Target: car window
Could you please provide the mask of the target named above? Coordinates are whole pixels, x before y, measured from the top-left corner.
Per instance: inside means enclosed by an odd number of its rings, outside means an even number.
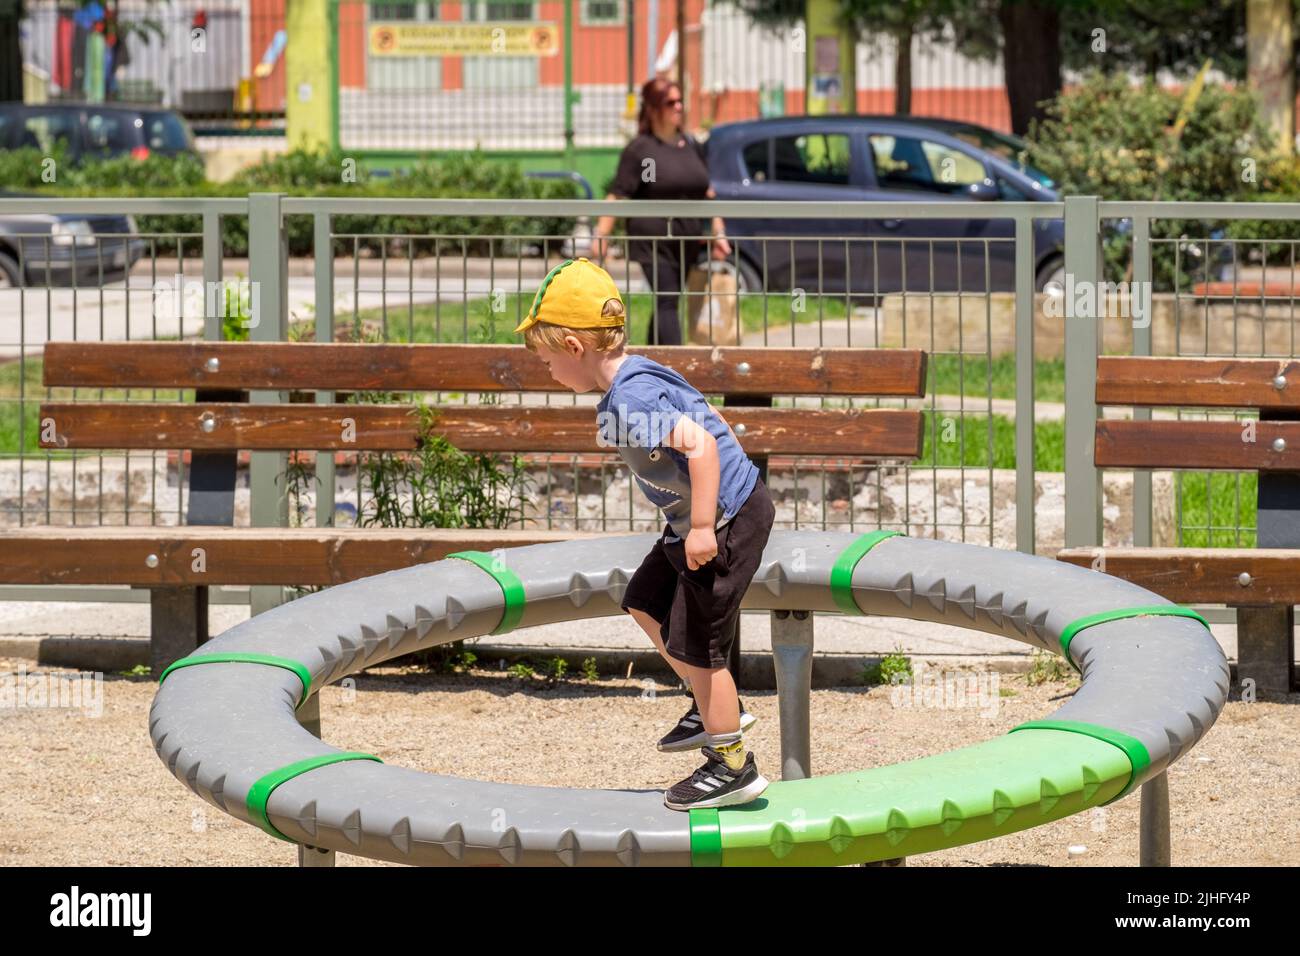
[[[173,114],[167,113],[144,114],[144,143],[150,150],[171,151],[181,151],[191,149],[191,144],[187,130],[181,120]]]
[[[143,119],[128,113],[90,111],[86,123],[87,151],[122,152],[130,151],[138,142],[138,136],[132,127],[143,125]]]
[[[842,185],[848,185],[850,174],[850,152],[848,135],[839,134],[809,134],[796,136],[774,138],[772,142],[773,179],[779,181]]]
[[[1052,179],[1027,161],[1028,147],[1023,141],[1012,140],[989,131],[953,131],[950,135],[1007,161],[1044,186],[1051,188],[1055,185]]]
[[[1031,201],[1033,198],[1001,176],[997,176],[997,185],[1000,199],[1007,201]]]
[[[983,163],[963,151],[936,142],[909,137],[876,134],[869,137],[872,158],[878,183],[882,188],[918,190],[945,193],[958,192],[970,184],[983,181],[987,175]]]
[[[42,112],[29,114],[22,119],[16,130],[17,136],[10,141],[13,148],[34,148],[46,153],[53,152],[55,141],[61,141],[66,145],[75,142],[76,114],[72,112]]]
[[[748,144],[742,152],[743,161],[749,178],[758,182],[766,181],[771,178],[771,148],[772,140],[765,139]]]

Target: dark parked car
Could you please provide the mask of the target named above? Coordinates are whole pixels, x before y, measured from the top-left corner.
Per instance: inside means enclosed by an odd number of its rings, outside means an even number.
[[[141,159],[153,154],[172,155],[189,154],[199,159],[191,130],[179,114],[169,110],[148,106],[54,102],[39,104],[0,103],[0,149],[33,148],[50,153],[56,140],[63,140],[68,151],[68,161],[76,163],[87,157],[107,157],[128,154]]]
[[[0,288],[23,286],[70,285],[89,287],[120,278],[145,252],[147,244],[139,238],[133,217],[113,214],[97,215],[75,214],[9,214],[0,207]],[[0,193],[0,198],[18,198],[15,193]]]
[[[764,202],[798,200],[965,204],[974,202],[1059,200],[1057,193],[1018,165],[917,120],[853,116],[802,116],[733,123],[713,128],[706,149],[712,184],[719,199]],[[766,269],[768,291],[804,290],[869,298],[894,291],[1013,291],[1015,260],[1013,220],[962,218],[958,207],[952,219],[873,219],[799,220],[763,218],[728,220],[727,231],[739,254],[742,289],[762,289],[761,277]],[[1034,229],[1035,288],[1063,279],[1064,228],[1061,219],[1037,220]]]

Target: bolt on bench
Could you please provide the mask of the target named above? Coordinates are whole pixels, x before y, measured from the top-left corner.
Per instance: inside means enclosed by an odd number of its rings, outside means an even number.
[[[433,560],[465,549],[486,550],[582,537],[574,531],[288,528],[285,482],[279,482],[275,502],[257,501],[257,468],[282,474],[287,450],[315,450],[321,488],[317,520],[332,515],[334,451],[413,451],[421,437],[414,405],[340,404],[338,391],[573,393],[553,380],[541,360],[521,345],[384,345],[258,343],[50,343],[45,350],[44,381],[47,386],[196,389],[195,403],[86,402],[42,404],[41,421],[53,430],[43,447],[67,449],[183,449],[192,451],[186,527],[43,527],[1,532],[0,581],[27,584],[122,584],[150,588],[153,606],[152,663],[156,674],[207,638],[206,587],[214,585],[328,585]],[[919,398],[925,395],[926,355],[917,349],[660,347],[630,349],[678,370],[706,395],[756,403],[777,395]],[[816,455],[907,460],[921,455],[923,413],[907,409],[726,407],[727,420],[751,456]],[[609,453],[598,443],[593,405],[443,404],[433,430],[464,452]],[[254,528],[233,527],[236,454],[252,450]],[[772,622],[797,629],[808,647],[799,665],[811,672],[811,617]],[[289,391],[315,392],[315,404],[287,403]]]
[[[1288,359],[1125,357],[1099,357],[1095,397],[1098,405],[1259,410],[1259,421],[1198,420],[1097,420],[1093,461],[1098,468],[1258,470],[1257,548],[1072,548],[1059,551],[1057,558],[1083,567],[1104,560],[1104,571],[1159,593],[1177,603],[1222,603],[1237,609],[1238,683],[1249,678],[1261,690],[1284,694],[1295,686],[1294,606],[1300,602],[1300,361]]]

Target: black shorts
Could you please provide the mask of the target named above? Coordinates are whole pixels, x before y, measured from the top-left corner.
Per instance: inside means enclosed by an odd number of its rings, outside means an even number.
[[[660,633],[669,655],[688,664],[704,668],[726,667],[743,599],[758,568],[773,524],[775,509],[763,480],[758,479],[744,504],[726,525],[716,530],[717,556],[693,571],[685,565],[685,539],[666,544],[662,534],[628,584],[620,607],[641,609],[660,624]]]

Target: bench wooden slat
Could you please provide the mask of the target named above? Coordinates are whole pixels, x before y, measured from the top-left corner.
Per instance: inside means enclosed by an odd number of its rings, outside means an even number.
[[[419,423],[412,406],[206,403],[141,403],[52,403],[41,405],[41,420],[53,422],[56,442],[41,442],[47,448],[90,449],[411,450],[416,447]],[[923,445],[923,419],[919,411],[884,409],[781,409],[735,407],[724,410],[730,426],[745,425],[741,443],[749,455],[820,454],[892,458],[918,457]],[[594,407],[443,405],[435,430],[460,450],[490,452],[565,452],[616,451],[598,443]],[[200,422],[210,414],[215,427],[204,432]]]
[[[1095,433],[1094,463],[1100,468],[1125,468],[1236,470],[1300,470],[1300,422],[1254,421],[1255,441],[1243,441],[1248,421],[1150,421],[1098,420]],[[1283,451],[1275,451],[1271,445],[1279,437],[1286,443]]]
[[[44,384],[53,387],[115,387],[231,389],[445,391],[523,391],[570,392],[554,380],[540,358],[521,345],[398,345],[298,343],[103,343],[51,342],[44,349]],[[927,355],[921,350],[848,348],[709,347],[629,347],[628,353],[644,355],[676,370],[704,394],[748,394],[924,397]],[[741,363],[749,363],[746,375],[737,371]],[[216,371],[210,370],[210,360],[216,358]]]
[[[1285,358],[1187,358],[1107,356],[1099,358],[1097,369],[1096,400],[1099,405],[1110,405],[1257,408],[1300,408],[1300,360]],[[1287,385],[1279,390],[1273,383],[1279,374],[1286,379]]]
[[[601,535],[588,532],[470,529],[282,529],[190,527],[42,527],[0,532],[0,580],[13,584],[122,584],[140,586],[260,585],[335,585],[385,571],[438,560],[455,551],[521,547]],[[158,556],[158,567],[150,568],[145,562],[150,554]]]
[[[1056,559],[1076,565],[1096,569],[1146,588],[1176,603],[1203,603],[1281,605],[1300,604],[1300,550],[1268,549],[1087,548],[1072,548],[1059,551]],[[1244,571],[1252,577],[1248,586],[1240,585],[1239,577]]]

